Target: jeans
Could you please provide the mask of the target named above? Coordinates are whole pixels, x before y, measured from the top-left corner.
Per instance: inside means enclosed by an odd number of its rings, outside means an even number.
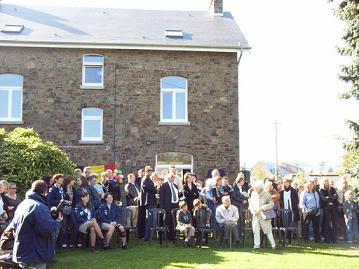
[[[346,223],[346,237],[348,242],[353,242],[351,241],[355,240],[357,232],[357,220],[356,218],[352,218],[351,220],[346,219],[345,221]]]

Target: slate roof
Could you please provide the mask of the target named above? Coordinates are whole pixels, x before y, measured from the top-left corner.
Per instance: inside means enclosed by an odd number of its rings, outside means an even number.
[[[0,32],[0,45],[35,43],[57,44],[59,46],[66,44],[75,44],[80,45],[93,44],[107,46],[111,45],[118,46],[123,45],[130,46],[151,47],[155,46],[166,47],[199,48],[231,50],[250,49],[247,41],[230,13],[224,12],[223,16],[214,16],[206,11],[167,11],[119,9],[103,8],[73,7],[27,6],[22,6],[10,4],[0,4],[0,30],[7,24],[22,24],[25,28],[18,34]],[[168,29],[178,29],[184,32],[183,39],[166,38],[165,33]]]

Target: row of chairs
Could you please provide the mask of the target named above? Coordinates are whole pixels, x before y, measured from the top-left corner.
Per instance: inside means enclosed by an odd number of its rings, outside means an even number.
[[[272,230],[273,234],[279,241],[281,246],[284,247],[286,243],[287,239],[291,240],[291,236],[295,235],[299,245],[299,239],[297,223],[293,222],[293,212],[290,210],[284,209],[280,209],[276,211],[277,217],[272,219]],[[242,221],[242,243],[243,247],[245,246],[246,238],[248,235],[253,233],[252,224],[252,213],[248,210],[242,210],[241,215],[242,219],[239,221]]]
[[[297,224],[292,221],[293,217],[293,211],[281,209],[277,211],[277,217],[272,220],[272,230],[275,237],[279,240],[280,244],[284,247],[288,238],[290,239],[289,235],[296,235],[299,245],[299,239],[297,227]],[[151,237],[149,243],[150,245],[155,234],[159,240],[161,245],[164,241],[167,247],[167,241],[168,228],[165,224],[166,213],[164,209],[156,208],[151,208],[151,215],[153,219],[153,227],[151,227]],[[242,241],[242,245],[244,248],[247,238],[253,233],[252,224],[252,215],[249,210],[244,209],[240,211],[240,217],[239,222],[241,222],[240,229],[240,233]],[[120,209],[118,222],[122,224],[126,231],[126,238],[128,243],[130,233],[134,232],[137,238],[136,228],[133,221],[133,212],[130,208],[122,207]],[[216,232],[213,228],[205,226],[205,220],[200,219],[200,223],[196,223],[196,244],[200,247],[202,246],[204,239],[207,244],[209,234],[214,239]],[[171,215],[174,226],[175,235],[174,243],[177,247],[181,233],[177,228],[177,214],[178,208],[172,210]]]

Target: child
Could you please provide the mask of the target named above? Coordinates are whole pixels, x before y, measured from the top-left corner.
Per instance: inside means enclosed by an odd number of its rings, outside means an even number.
[[[190,238],[194,236],[195,230],[193,226],[192,225],[192,219],[190,211],[188,211],[188,207],[186,202],[182,200],[179,204],[180,210],[178,210],[177,215],[177,229],[178,229],[185,234],[185,240],[184,244],[187,248],[189,245]]]
[[[345,200],[343,204],[343,208],[345,221],[346,225],[347,241],[347,243],[351,244],[355,240],[357,232],[357,213],[358,207],[354,200],[355,195],[354,192],[349,190],[345,192],[344,196]]]

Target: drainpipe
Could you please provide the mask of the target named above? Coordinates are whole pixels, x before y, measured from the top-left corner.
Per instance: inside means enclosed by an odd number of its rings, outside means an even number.
[[[239,162],[238,167],[239,171],[241,170],[240,163],[241,163],[240,144],[240,122],[239,105],[239,70],[238,68],[238,72],[237,89],[238,93],[237,94],[237,98],[238,102],[237,106],[238,110],[238,140],[239,138],[238,144],[239,142],[238,151]],[[242,59],[243,51],[241,48],[240,51],[237,62],[237,67],[238,67],[241,60]]]

